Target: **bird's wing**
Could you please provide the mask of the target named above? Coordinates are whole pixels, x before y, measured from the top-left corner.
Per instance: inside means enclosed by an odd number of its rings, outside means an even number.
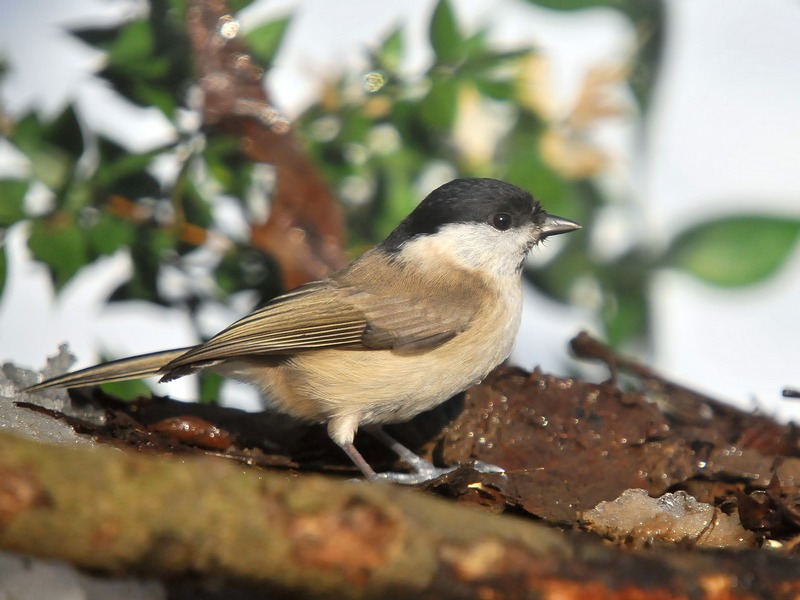
[[[471,322],[474,311],[467,310],[453,311],[450,304],[435,302],[423,309],[410,294],[402,294],[379,285],[370,291],[323,279],[279,297],[233,324],[209,340],[173,360],[162,369],[165,381],[176,378],[222,360],[251,355],[281,355],[326,348],[393,349],[402,352],[414,352],[432,348],[453,338]]]
[[[366,316],[367,327],[361,340],[362,347],[373,349],[391,349],[398,352],[411,353],[432,349],[448,341],[466,329],[471,322],[476,310],[474,306],[455,305],[451,299],[438,301],[428,299],[422,303],[414,294],[395,294],[377,296],[355,291],[347,300],[360,308]]]
[[[112,382],[143,378],[157,374],[166,364],[185,353],[189,348],[180,348],[126,358],[90,367],[77,371],[49,379],[26,389],[26,393],[53,388],[73,388]]]
[[[232,324],[209,340],[173,360],[162,369],[162,380],[166,381],[189,374],[197,369],[226,359],[251,355],[277,355],[329,347],[358,345],[367,326],[365,316],[357,309],[341,301],[335,289],[327,279],[300,287],[277,298]]]

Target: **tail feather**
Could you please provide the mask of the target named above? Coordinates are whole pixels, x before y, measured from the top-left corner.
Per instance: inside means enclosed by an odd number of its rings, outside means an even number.
[[[165,365],[185,353],[192,347],[188,347],[135,356],[97,365],[49,379],[26,389],[26,393],[53,388],[73,388],[112,382],[143,378],[157,374]]]

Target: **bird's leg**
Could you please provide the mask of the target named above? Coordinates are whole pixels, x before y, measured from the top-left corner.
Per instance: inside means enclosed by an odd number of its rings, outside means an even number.
[[[389,480],[399,483],[416,484],[431,480],[450,472],[454,471],[457,467],[438,468],[412,451],[385,432],[380,426],[370,426],[367,430],[375,437],[383,443],[414,469],[414,473],[378,473],[370,479],[377,480]],[[475,470],[482,473],[491,473],[504,474],[506,470],[501,467],[480,461],[475,461],[472,465]]]
[[[371,435],[380,441],[414,469],[422,469],[435,468],[430,462],[424,459],[402,444],[383,430],[381,426],[371,426],[366,429]]]
[[[367,478],[371,480],[376,479],[376,473],[367,462],[353,444],[353,440],[358,427],[360,416],[357,414],[348,414],[331,418],[327,424],[327,429],[330,439],[342,449],[363,474]]]
[[[414,485],[428,481],[454,470],[458,467],[438,468],[403,445],[388,434],[379,426],[371,426],[366,429],[396,454],[413,469],[413,473],[405,473],[387,472],[375,474],[370,480],[386,480],[404,484]]]
[[[388,472],[376,473],[367,462],[351,441],[338,444],[369,481],[391,481],[397,483],[412,485],[418,484],[435,478],[442,474],[454,469],[438,469],[433,465],[415,454],[410,450],[380,430],[385,437],[376,436],[383,441],[406,462],[415,470],[411,473]]]
[[[340,444],[338,444],[356,466],[361,470],[365,477],[371,480],[376,478],[377,474],[366,461],[351,441]]]
[[[389,435],[379,426],[372,425],[367,428],[370,433],[389,448],[413,469],[412,473],[389,472],[376,473],[363,457],[350,440],[336,441],[336,437],[331,436],[363,474],[369,481],[390,481],[402,484],[415,485],[429,481],[447,473],[454,471],[457,467],[439,468],[416,454]],[[478,471],[486,473],[503,473],[504,469],[491,465],[477,462],[473,465]],[[333,422],[329,427],[329,431],[336,432],[336,425],[345,422]]]

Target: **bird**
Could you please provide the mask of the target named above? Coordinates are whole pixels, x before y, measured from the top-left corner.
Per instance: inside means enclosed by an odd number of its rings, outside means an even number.
[[[529,192],[512,184],[492,178],[460,178],[444,184],[432,191],[386,238],[338,272],[280,295],[200,344],[116,360],[49,379],[27,389],[28,393],[56,387],[71,388],[158,375],[162,383],[206,369],[256,386],[269,407],[303,421],[326,425],[328,435],[368,479],[381,479],[353,444],[359,426],[374,433],[421,473],[427,463],[384,433],[381,425],[405,422],[476,384],[510,355],[519,329],[522,305],[522,266],[529,251],[546,238],[581,228],[572,220],[548,214]]]

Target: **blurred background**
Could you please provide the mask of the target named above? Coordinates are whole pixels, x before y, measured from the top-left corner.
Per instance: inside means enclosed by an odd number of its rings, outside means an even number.
[[[224,7],[212,2],[1,0],[0,43],[0,359],[38,368],[65,341],[84,367],[97,360],[197,343],[282,289],[325,274],[380,240],[433,188],[457,176],[502,178],[530,190],[550,212],[582,222],[582,232],[553,239],[532,253],[526,276],[526,310],[513,361],[526,368],[596,377],[568,355],[568,340],[583,328],[685,384],[746,407],[796,420],[799,406],[779,397],[783,386],[800,387],[800,167],[800,5],[793,0],[604,0],[404,0],[327,2],[318,0],[235,2]],[[258,408],[256,396],[236,384],[207,377],[161,385],[158,392]],[[143,389],[126,383],[115,391],[133,394]]]

